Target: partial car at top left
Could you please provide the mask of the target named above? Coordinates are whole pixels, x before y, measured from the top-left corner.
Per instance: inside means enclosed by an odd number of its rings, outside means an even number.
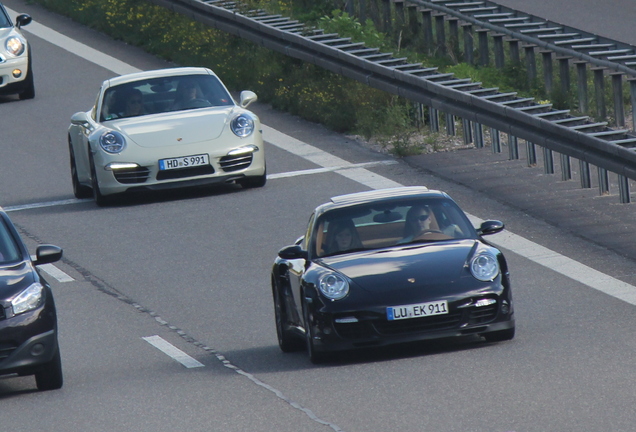
[[[14,25],[5,7],[0,2],[0,94],[6,95],[17,94],[20,99],[31,99],[35,97],[34,82],[31,58],[31,48],[21,30],[21,27],[30,23],[32,19],[29,15],[25,14],[18,15]]]
[[[21,376],[34,375],[38,390],[50,390],[62,388],[63,379],[60,352],[58,341],[57,314],[50,286],[36,267],[40,265],[55,262],[62,258],[62,249],[52,245],[41,245],[37,247],[35,260],[32,259],[14,226],[0,206],[0,376],[14,374]]]
[[[266,167],[261,125],[258,116],[245,108],[257,99],[256,94],[246,90],[241,92],[239,103],[235,101],[219,78],[210,69],[199,67],[179,67],[123,75],[104,81],[97,95],[95,104],[88,112],[78,112],[72,116],[68,134],[72,185],[76,198],[94,198],[99,206],[107,204],[116,196],[123,193],[159,190],[220,183],[236,183],[245,188],[263,187],[266,182]]]

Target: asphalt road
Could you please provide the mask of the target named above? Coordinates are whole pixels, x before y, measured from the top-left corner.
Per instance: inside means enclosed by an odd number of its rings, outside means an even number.
[[[65,258],[57,267],[72,279],[65,282],[50,276],[59,310],[65,385],[60,391],[36,393],[32,377],[0,379],[0,404],[3,413],[10,413],[12,431],[163,431],[171,430],[210,431],[376,431],[394,429],[434,431],[631,431],[636,421],[633,360],[636,322],[634,303],[615,297],[634,293],[633,260],[556,223],[542,209],[573,195],[570,215],[597,202],[606,213],[634,208],[618,204],[617,196],[603,197],[562,184],[535,168],[491,154],[489,149],[424,156],[403,161],[372,151],[350,139],[260,105],[253,107],[264,122],[270,179],[263,189],[246,191],[232,187],[167,194],[104,209],[72,198],[65,131],[72,113],[91,107],[100,81],[113,75],[114,60],[91,63],[89,49],[77,56],[56,45],[61,39],[57,35],[30,38],[35,48],[36,98],[31,101],[0,98],[0,205],[7,208],[33,251],[37,243],[55,243],[65,248]],[[506,251],[513,276],[518,335],[511,343],[486,344],[478,340],[449,341],[361,353],[321,367],[311,365],[303,352],[284,356],[277,347],[268,273],[276,251],[303,233],[311,209],[333,195],[396,184],[423,185],[448,191],[474,218],[505,220],[508,232],[490,238]],[[165,67],[165,63],[20,0],[8,0],[11,9],[32,13],[34,20],[138,69]],[[203,365],[186,367],[147,342],[157,335]],[[506,200],[519,194],[521,204]],[[318,173],[308,170],[337,165]],[[354,164],[375,163],[363,169]]]

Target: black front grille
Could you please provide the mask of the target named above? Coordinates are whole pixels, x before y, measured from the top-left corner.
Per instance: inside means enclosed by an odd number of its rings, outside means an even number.
[[[212,174],[215,172],[213,167],[210,165],[204,165],[195,167],[170,170],[159,171],[157,175],[157,180],[163,180],[184,178],[205,175]]]
[[[480,324],[490,322],[496,318],[497,314],[498,307],[496,303],[495,304],[488,306],[470,309],[468,320],[469,324]]]
[[[116,180],[120,183],[125,184],[135,184],[142,183],[146,182],[149,177],[149,172],[148,168],[142,167],[135,168],[130,168],[113,170],[114,175]]]
[[[421,318],[397,320],[382,320],[374,321],[373,324],[380,335],[391,335],[424,332],[436,331],[457,328],[460,324],[462,320],[462,313],[457,311],[447,314]]]
[[[17,348],[17,344],[10,342],[6,342],[8,343],[0,343],[0,362],[10,356]]]
[[[366,339],[371,338],[375,336],[375,332],[373,328],[369,322],[358,322],[356,323],[335,323],[334,326],[336,332],[341,338],[354,340],[357,339]]]
[[[222,157],[219,161],[221,168],[226,172],[231,172],[241,170],[247,168],[251,165],[253,158],[253,154],[251,153],[247,155],[227,156]]]

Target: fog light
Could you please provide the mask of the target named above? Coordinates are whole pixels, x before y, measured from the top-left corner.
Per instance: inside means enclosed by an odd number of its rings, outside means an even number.
[[[507,301],[503,301],[502,303],[501,310],[502,314],[509,314],[510,310],[510,307]]]
[[[22,75],[22,71],[19,69],[14,69],[12,72],[13,77],[16,78],[20,78]]]
[[[32,356],[36,357],[43,354],[45,350],[44,344],[38,343],[34,345],[33,346],[30,352]]]

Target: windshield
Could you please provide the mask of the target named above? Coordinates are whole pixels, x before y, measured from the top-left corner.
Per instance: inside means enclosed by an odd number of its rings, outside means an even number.
[[[104,121],[159,113],[217,106],[229,106],[234,105],[232,98],[218,78],[212,75],[185,75],[179,76],[147,79],[112,87],[106,90],[104,94],[100,117],[100,121]]]
[[[320,257],[361,250],[374,249],[421,242],[432,242],[459,239],[476,238],[475,231],[465,215],[452,200],[441,198],[411,200],[402,202],[374,203],[331,211],[324,214],[315,226],[315,255]]]
[[[4,221],[0,217],[0,264],[10,263],[17,261],[21,259],[20,251],[9,231]]]
[[[0,4],[0,28],[5,28],[12,27],[12,23],[4,7]]]

